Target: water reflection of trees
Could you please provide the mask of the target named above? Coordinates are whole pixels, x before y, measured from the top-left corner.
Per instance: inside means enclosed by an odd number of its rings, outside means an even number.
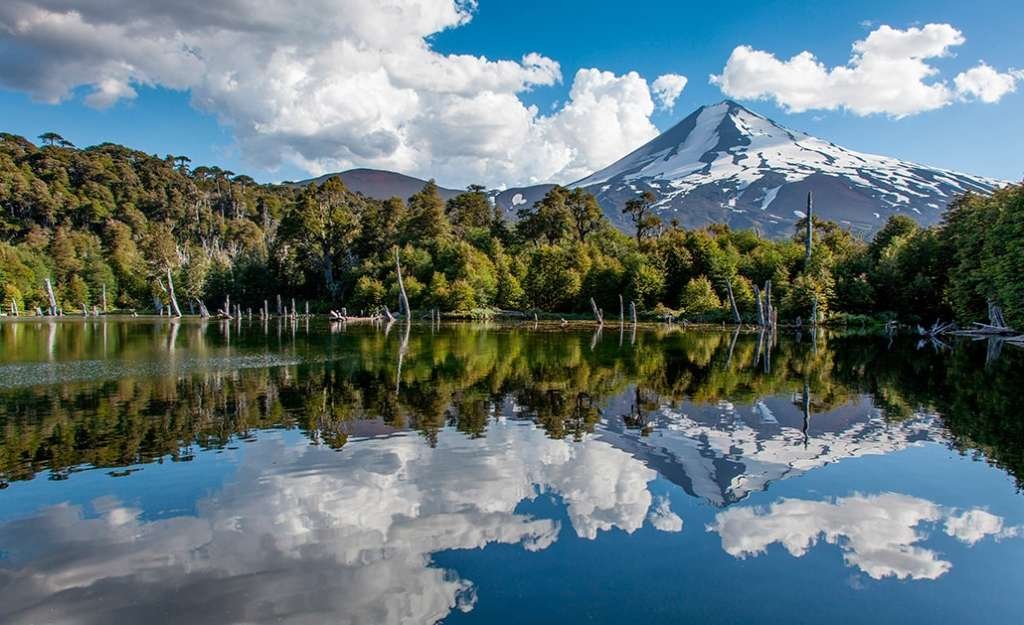
[[[118,467],[157,460],[188,461],[197,450],[223,447],[267,427],[299,428],[315,443],[340,449],[352,436],[412,428],[433,446],[441,429],[451,426],[469,437],[482,437],[492,419],[504,415],[532,419],[552,437],[580,439],[593,430],[610,398],[618,398],[627,427],[648,428],[646,415],[664,403],[729,401],[750,404],[767,395],[790,394],[801,399],[807,386],[811,413],[827,410],[869,393],[888,419],[899,420],[925,408],[941,413],[960,449],[980,452],[1019,478],[1024,475],[1024,426],[1011,394],[1024,383],[1024,354],[1012,349],[986,367],[984,350],[966,346],[946,355],[872,338],[818,336],[816,341],[708,332],[685,332],[670,328],[638,334],[632,343],[610,335],[594,341],[592,335],[463,325],[430,330],[417,326],[406,338],[402,330],[389,335],[369,328],[326,334],[283,333],[284,338],[240,332],[230,336],[231,355],[269,349],[295,355],[301,364],[242,369],[169,371],[162,375],[66,383],[0,390],[0,469],[5,479],[26,479],[47,468],[54,479],[66,478],[77,466]],[[151,330],[108,330],[104,345],[101,330],[80,325],[74,357],[152,358],[154,350],[167,350],[168,339]],[[227,348],[222,328],[185,327],[172,338],[178,354],[222,355]],[[396,381],[400,353],[403,365]]]

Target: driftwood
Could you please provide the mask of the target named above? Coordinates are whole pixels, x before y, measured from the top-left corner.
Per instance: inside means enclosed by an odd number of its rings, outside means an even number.
[[[232,314],[232,310],[230,302],[230,295],[226,295],[223,309],[219,309],[217,312],[219,318],[229,320],[233,318]]]
[[[955,328],[955,324],[951,322],[941,322],[937,320],[930,328],[925,328],[919,325],[917,327],[917,331],[920,336],[928,338],[936,338],[944,334],[949,332]]]
[[[972,322],[972,328],[963,330],[956,333],[971,336],[1017,336],[1019,333],[1007,325],[1001,309],[998,305],[990,301],[988,305],[989,323]]]

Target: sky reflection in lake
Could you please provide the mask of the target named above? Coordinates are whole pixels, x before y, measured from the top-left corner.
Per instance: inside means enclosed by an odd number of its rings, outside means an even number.
[[[1019,491],[1019,416],[1004,409],[1024,374],[1015,352],[985,367],[983,350],[940,354],[870,337],[784,337],[770,347],[756,336],[658,331],[619,335],[483,326],[413,327],[409,333],[370,328],[276,328],[191,326],[112,325],[104,342],[100,328],[59,328],[63,338],[51,353],[47,328],[1,326],[0,388],[4,490],[0,490],[0,621],[7,623],[187,623],[680,622],[861,622],[868,610],[875,622],[971,622],[983,615],[1006,620],[1024,605],[1019,593],[1024,509]],[[22,351],[25,362],[127,361],[134,364],[123,377],[101,375],[25,384],[9,349]],[[971,381],[979,366],[991,382],[983,390]],[[282,359],[250,367],[253,357]]]

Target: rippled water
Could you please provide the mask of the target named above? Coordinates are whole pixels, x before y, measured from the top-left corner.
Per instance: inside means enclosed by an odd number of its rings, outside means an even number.
[[[1024,383],[1024,350],[963,343],[951,349],[871,336],[738,334],[658,329],[483,325],[331,326],[320,323],[0,322],[0,622],[7,623],[777,623],[1015,622],[1022,610],[1024,419],[1017,400]]]

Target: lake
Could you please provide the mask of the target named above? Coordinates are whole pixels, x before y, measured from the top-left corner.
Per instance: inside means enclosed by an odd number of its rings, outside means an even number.
[[[4,624],[337,623],[377,625],[431,623],[1015,623],[1024,611],[1024,410],[1024,349],[964,341],[947,346],[906,337],[781,331],[775,336],[663,326],[493,324],[329,325],[326,321],[70,320],[0,322],[0,620]]]

